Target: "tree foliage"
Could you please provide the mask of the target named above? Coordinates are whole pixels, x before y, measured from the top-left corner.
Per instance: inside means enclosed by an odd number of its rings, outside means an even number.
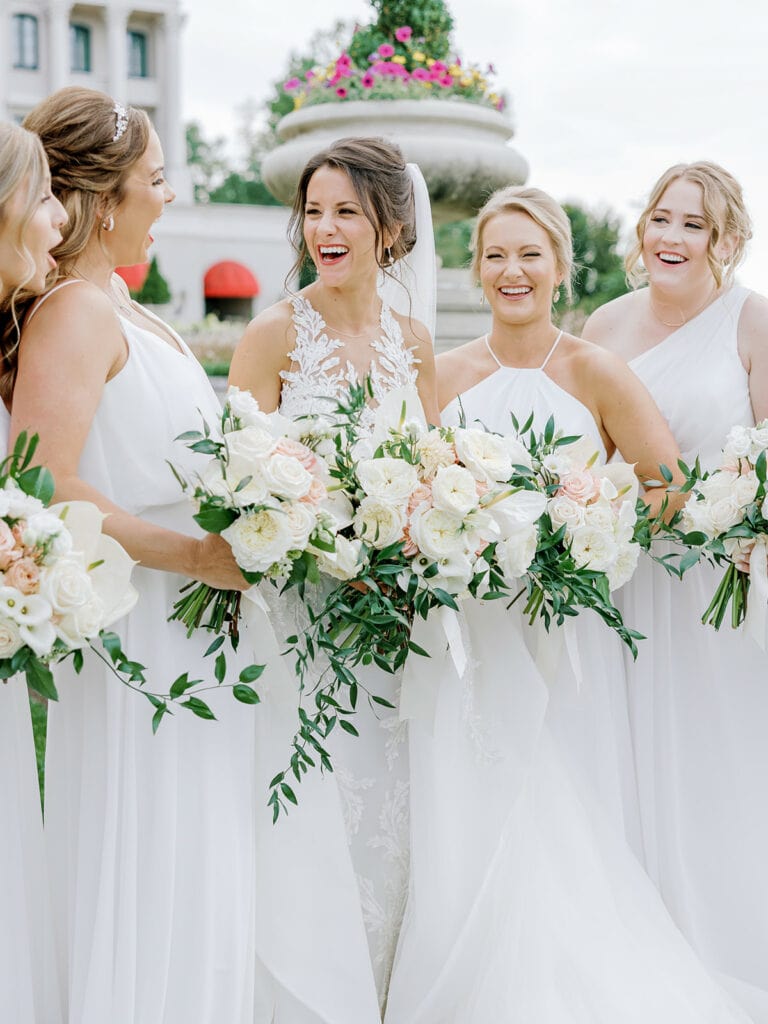
[[[158,266],[157,258],[153,256],[150,265],[144,284],[137,294],[137,299],[141,304],[162,305],[171,301],[171,293],[169,287]]]
[[[573,284],[573,306],[588,315],[600,306],[627,291],[623,261],[618,252],[621,224],[619,217],[612,211],[606,209],[594,211],[575,203],[564,203],[571,224],[576,271]],[[563,296],[555,308],[559,311],[565,311],[568,305]]]

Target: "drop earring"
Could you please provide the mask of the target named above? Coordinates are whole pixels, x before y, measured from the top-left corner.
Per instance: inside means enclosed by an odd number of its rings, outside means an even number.
[[[560,300],[561,294],[560,286],[557,286],[553,294],[552,303],[554,305]]]
[[[111,232],[114,228],[114,218],[112,214],[111,214],[103,220],[101,224],[102,229],[107,232]]]

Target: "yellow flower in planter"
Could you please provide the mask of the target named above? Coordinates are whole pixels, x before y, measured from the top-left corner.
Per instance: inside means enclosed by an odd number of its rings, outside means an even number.
[[[394,55],[391,59],[392,62],[402,65],[406,64],[406,57],[401,55]]]
[[[472,77],[463,76],[460,80],[460,85],[463,87],[470,87],[473,83]]]
[[[417,62],[424,62],[426,59],[426,55],[419,51],[413,51],[412,56],[413,60]]]
[[[435,59],[433,58],[427,58],[426,60],[427,66],[431,68],[434,63],[435,63]]]
[[[457,77],[461,76],[463,72],[461,66],[454,64],[449,67],[449,72],[453,77]]]

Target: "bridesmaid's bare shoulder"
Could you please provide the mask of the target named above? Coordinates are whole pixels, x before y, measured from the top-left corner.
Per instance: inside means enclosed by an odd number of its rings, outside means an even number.
[[[632,321],[645,309],[646,300],[645,289],[632,291],[614,299],[595,310],[588,318],[581,333],[583,339],[611,349],[618,347],[617,340],[625,334],[628,322]]]
[[[442,411],[453,399],[471,388],[495,369],[495,363],[489,368],[488,364],[492,362],[483,338],[478,338],[439,354],[436,359],[438,402]]]

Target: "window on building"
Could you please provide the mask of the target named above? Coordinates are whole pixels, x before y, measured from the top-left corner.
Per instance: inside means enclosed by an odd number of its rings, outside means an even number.
[[[148,42],[146,33],[132,30],[128,30],[128,73],[130,77],[145,78],[149,76],[148,65]]]
[[[38,54],[39,47],[38,38],[38,21],[36,17],[28,14],[15,14],[13,18],[12,42],[13,48],[13,66],[17,68],[37,69],[39,65]]]
[[[82,25],[70,24],[70,66],[72,72],[91,72],[92,68],[91,61],[91,28]]]

